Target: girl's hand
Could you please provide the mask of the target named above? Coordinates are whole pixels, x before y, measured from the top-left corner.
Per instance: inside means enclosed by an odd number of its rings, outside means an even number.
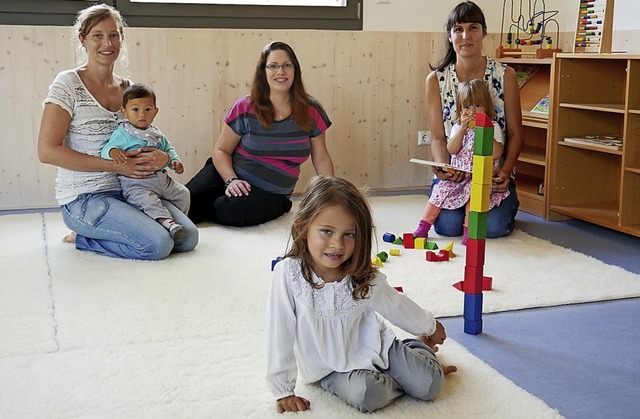
[[[231,197],[239,197],[244,195],[248,196],[251,190],[251,185],[246,181],[238,179],[235,179],[228,185],[225,191],[226,196]]]
[[[461,127],[465,129],[467,128],[469,123],[474,120],[475,120],[475,114],[471,113],[463,113],[461,116],[460,121]]]
[[[305,411],[310,409],[310,402],[304,398],[293,395],[295,396],[290,396],[277,400],[277,413],[292,412]]]

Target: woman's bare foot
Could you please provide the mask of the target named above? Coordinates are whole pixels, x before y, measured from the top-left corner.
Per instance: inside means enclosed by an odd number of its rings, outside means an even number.
[[[457,371],[457,367],[455,366],[448,366],[442,365],[443,370],[445,375],[447,375],[451,373],[453,373]]]
[[[77,233],[75,232],[71,232],[71,233],[65,236],[62,240],[64,243],[75,244],[76,242]]]

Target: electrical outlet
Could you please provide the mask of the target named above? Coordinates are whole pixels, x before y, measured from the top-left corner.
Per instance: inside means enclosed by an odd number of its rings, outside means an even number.
[[[431,132],[429,131],[418,131],[418,145],[421,146],[429,145],[431,142]]]

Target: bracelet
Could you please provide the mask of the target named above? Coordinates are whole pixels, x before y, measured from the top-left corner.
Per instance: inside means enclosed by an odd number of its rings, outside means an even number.
[[[225,188],[229,186],[234,180],[238,180],[238,178],[236,177],[231,177],[226,180],[224,186],[225,184]]]

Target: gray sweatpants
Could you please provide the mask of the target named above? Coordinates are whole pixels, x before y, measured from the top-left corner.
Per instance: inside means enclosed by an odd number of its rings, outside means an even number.
[[[120,182],[124,197],[129,204],[141,210],[150,217],[157,220],[159,218],[172,218],[171,213],[162,205],[161,198],[173,204],[184,213],[188,213],[190,202],[190,194],[187,188],[183,185],[175,181],[170,177],[165,169],[158,171],[152,175],[139,179],[131,178],[123,176],[119,176]]]
[[[444,384],[445,377],[443,369],[436,357],[433,350],[417,339],[407,339],[403,341],[395,340],[389,351],[389,368],[385,370],[356,370],[349,372],[334,372],[320,380],[320,384],[326,390],[336,395],[349,404],[364,412],[372,412],[386,406],[399,397],[405,394],[425,401],[434,399],[440,392]]]

